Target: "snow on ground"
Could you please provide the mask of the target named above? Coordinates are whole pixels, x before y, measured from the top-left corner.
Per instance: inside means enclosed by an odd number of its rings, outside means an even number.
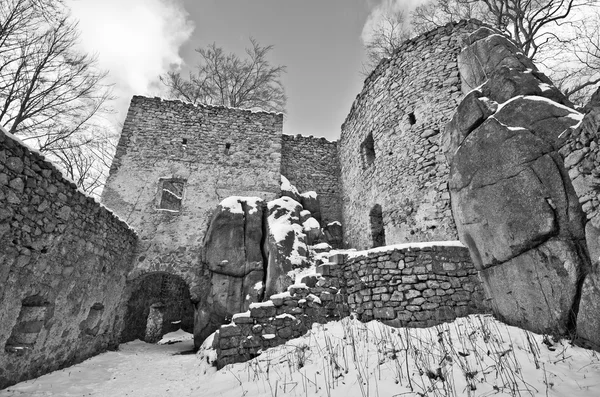
[[[466,247],[459,241],[436,241],[432,242],[403,243],[400,244],[389,245],[371,249],[367,250],[357,251],[353,249],[343,250],[334,250],[330,252],[331,255],[339,253],[340,254],[347,254],[351,258],[361,256],[366,256],[370,253],[378,253],[402,249],[411,249],[409,248],[419,249],[428,247],[441,246]]]
[[[170,333],[165,334],[157,343],[157,344],[161,345],[178,343],[193,340],[193,335],[180,329]]]
[[[173,355],[192,347],[191,341],[168,345],[152,345],[137,341],[122,345],[119,351],[106,353],[69,368],[0,391],[0,396],[145,396],[221,396],[225,397],[319,396],[334,397],[373,396],[546,396],[592,397],[600,395],[600,353],[572,346],[566,341],[557,342],[549,338],[502,324],[490,316],[476,315],[433,327],[420,329],[392,328],[377,322],[364,324],[349,318],[323,325],[315,325],[307,335],[265,352],[250,362],[227,366],[219,371],[206,362],[214,359],[214,352],[205,350],[199,355]]]

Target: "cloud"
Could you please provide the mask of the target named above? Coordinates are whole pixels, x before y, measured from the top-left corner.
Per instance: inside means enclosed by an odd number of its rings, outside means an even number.
[[[426,2],[426,0],[367,0],[367,3],[371,10],[363,27],[361,38],[364,44],[365,43],[369,42],[372,36],[375,27],[379,25],[385,15],[397,12],[403,11],[408,19],[410,12],[419,5]]]
[[[80,40],[84,51],[97,55],[98,63],[101,68],[109,71],[109,81],[115,85],[114,90],[115,94],[120,97],[116,105],[117,109],[127,106],[133,94],[150,95],[159,90],[158,76],[166,72],[173,66],[181,65],[183,61],[179,54],[179,49],[190,37],[194,29],[194,25],[180,0],[72,0],[68,3],[74,17],[79,20],[79,26],[81,33]]]

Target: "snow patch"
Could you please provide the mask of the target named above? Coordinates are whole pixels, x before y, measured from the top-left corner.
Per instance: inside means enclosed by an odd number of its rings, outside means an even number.
[[[249,318],[251,315],[249,309],[248,311],[241,313],[237,313],[232,316],[232,318],[233,320],[241,318]]]
[[[370,253],[377,253],[391,251],[395,250],[412,249],[419,249],[423,248],[440,246],[443,247],[466,247],[459,241],[438,241],[436,242],[406,243],[386,246],[376,248],[368,250],[357,251],[347,250],[338,250],[330,252],[333,253],[337,253],[346,254],[349,258],[353,258],[361,256],[366,256]]]
[[[262,199],[258,197],[232,196],[230,196],[222,200],[219,204],[222,208],[222,211],[227,210],[232,213],[236,213],[243,214],[244,212],[242,207],[242,203],[244,203],[250,207],[248,211],[249,214],[255,214],[258,210],[258,203],[262,201]]]
[[[284,319],[289,318],[295,320],[296,320],[296,317],[290,314],[286,313],[278,315],[274,318],[279,319]]]
[[[284,292],[276,294],[270,296],[270,299],[283,299],[291,297],[291,295],[289,291],[285,291],[287,292]]]
[[[159,345],[171,344],[185,341],[189,340],[193,340],[193,334],[184,331],[180,329],[179,330],[165,334],[157,343]]]
[[[300,242],[305,236],[302,225],[298,224],[299,220],[294,213],[300,204],[288,197],[281,197],[281,198],[268,202],[267,206],[270,211],[279,206],[285,213],[277,218],[275,216],[280,211],[276,211],[268,217],[268,224],[270,233],[273,237],[276,243],[280,245],[291,233],[294,237],[292,249],[288,259],[294,265],[301,265],[307,259],[299,254]],[[305,245],[302,247],[306,249]]]
[[[307,198],[316,199],[317,197],[317,193],[314,191],[307,191],[309,192],[305,192],[299,195],[302,196],[300,197]]]
[[[320,229],[320,225],[318,221],[315,218],[311,217],[310,216],[303,224],[304,231],[305,230],[309,230]]]
[[[281,182],[280,187],[282,191],[288,191],[293,193],[299,195],[299,193],[295,186],[291,184],[287,178],[285,176],[281,175]]]
[[[268,301],[264,302],[261,302],[251,303],[249,306],[250,309],[252,309],[264,307],[273,307],[274,305],[272,301]]]
[[[330,249],[331,247],[328,243],[324,242],[312,246],[313,249]]]
[[[312,302],[316,303],[320,305],[322,304],[322,302],[320,298],[315,295],[311,293],[311,294],[308,295],[308,298],[311,298]]]

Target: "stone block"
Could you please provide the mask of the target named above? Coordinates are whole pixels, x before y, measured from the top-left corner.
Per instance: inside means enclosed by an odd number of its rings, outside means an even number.
[[[387,307],[380,307],[382,308],[377,308],[373,309],[373,316],[377,319],[385,319],[387,320],[396,318],[396,314],[393,308]]]

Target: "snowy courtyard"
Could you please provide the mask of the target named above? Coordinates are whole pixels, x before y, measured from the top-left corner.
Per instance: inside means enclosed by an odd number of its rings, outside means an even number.
[[[572,346],[566,341],[554,341],[551,337],[538,335],[500,323],[490,316],[474,315],[434,327],[420,329],[392,328],[377,322],[363,323],[349,319],[323,325],[315,325],[307,335],[267,351],[249,362],[227,366],[218,372],[209,362],[214,353],[202,348],[197,355],[187,354],[193,346],[191,335],[180,332],[167,335],[163,342],[181,340],[177,343],[158,345],[136,341],[122,345],[118,351],[102,354],[78,365],[18,384],[0,392],[0,396],[228,396],[389,396],[486,396],[490,395],[525,396],[598,396],[600,389],[600,356],[596,352]]]

